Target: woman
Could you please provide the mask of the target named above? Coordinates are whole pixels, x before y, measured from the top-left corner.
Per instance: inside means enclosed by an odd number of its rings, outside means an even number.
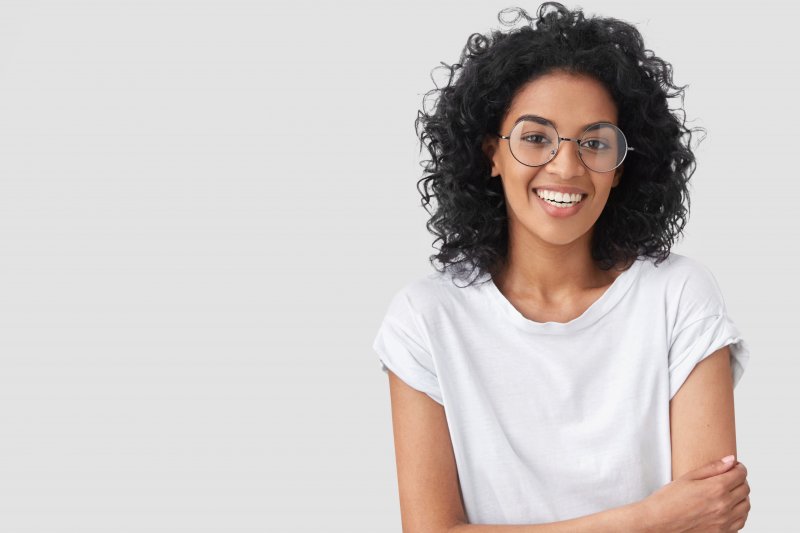
[[[458,63],[450,67],[447,85],[434,90],[436,108],[419,112],[418,135],[432,157],[425,162],[423,204],[438,201],[427,226],[443,244],[435,258],[444,268],[408,284],[395,295],[373,345],[389,378],[403,531],[506,531],[509,524],[529,525],[513,531],[739,531],[750,509],[745,467],[729,456],[736,456],[733,391],[749,360],[749,350],[729,316],[715,276],[700,262],[669,251],[683,229],[689,209],[688,182],[695,168],[690,131],[667,103],[684,92],[672,82],[670,65],[646,49],[635,27],[611,18],[590,18],[555,3],[545,3],[534,20],[522,9],[501,11],[528,22],[515,30],[471,35]]]

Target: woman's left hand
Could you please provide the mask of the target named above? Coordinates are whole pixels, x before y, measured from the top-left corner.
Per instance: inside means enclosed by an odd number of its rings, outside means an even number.
[[[751,508],[749,495],[750,491],[750,487],[746,477],[741,485],[736,487],[736,490],[740,490],[742,486],[746,487],[746,492],[747,496],[742,500],[738,502],[733,506],[732,510],[736,510],[735,514],[740,515],[740,518],[733,522],[728,529],[716,529],[712,530],[708,528],[693,528],[685,531],[684,533],[734,533],[740,531],[744,526]],[[733,468],[742,468],[747,474],[747,469],[741,462],[737,462],[737,465]]]

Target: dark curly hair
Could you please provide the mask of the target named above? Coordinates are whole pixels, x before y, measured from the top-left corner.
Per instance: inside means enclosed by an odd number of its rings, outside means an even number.
[[[542,75],[556,70],[589,75],[600,81],[608,89],[619,111],[619,126],[637,149],[625,162],[625,177],[612,192],[592,234],[591,253],[598,266],[605,270],[643,255],[656,258],[656,265],[666,259],[674,242],[681,235],[690,211],[688,182],[697,165],[690,145],[693,133],[703,128],[687,129],[683,107],[684,87],[673,84],[671,65],[645,47],[641,34],[633,25],[613,18],[585,17],[581,9],[571,10],[556,2],[546,2],[540,6],[535,20],[522,8],[506,8],[497,15],[502,25],[511,26],[523,19],[528,22],[517,29],[470,35],[457,64],[440,63],[448,75],[447,83],[426,93],[414,124],[417,135],[432,157],[420,163],[426,172],[417,183],[422,205],[431,216],[426,225],[443,245],[428,259],[433,265],[437,261],[458,278],[482,277],[506,263],[508,247],[508,219],[501,180],[490,180],[491,164],[481,147],[485,137],[496,132],[514,96],[523,85]],[[680,107],[670,110],[669,99],[680,98]],[[434,196],[438,200],[435,212],[428,208]],[[432,111],[426,110],[432,96],[436,97]]]

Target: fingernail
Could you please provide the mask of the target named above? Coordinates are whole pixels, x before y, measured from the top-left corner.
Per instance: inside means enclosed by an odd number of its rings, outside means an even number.
[[[734,460],[734,455],[731,455],[724,457],[722,460],[723,463],[727,465],[731,464]]]

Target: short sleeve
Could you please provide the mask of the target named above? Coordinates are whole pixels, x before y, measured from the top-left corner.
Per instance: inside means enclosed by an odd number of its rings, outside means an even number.
[[[749,347],[732,319],[728,314],[722,293],[716,280],[710,270],[702,264],[696,263],[681,292],[676,323],[669,350],[669,377],[670,401],[698,363],[722,347],[729,346],[731,357],[732,382],[734,387],[738,384],[749,361],[750,353]]]
[[[418,326],[420,318],[412,307],[406,291],[401,289],[393,298],[373,343],[373,348],[378,355],[382,372],[390,370],[411,387],[425,393],[438,403],[443,405],[441,390],[432,355]]]

